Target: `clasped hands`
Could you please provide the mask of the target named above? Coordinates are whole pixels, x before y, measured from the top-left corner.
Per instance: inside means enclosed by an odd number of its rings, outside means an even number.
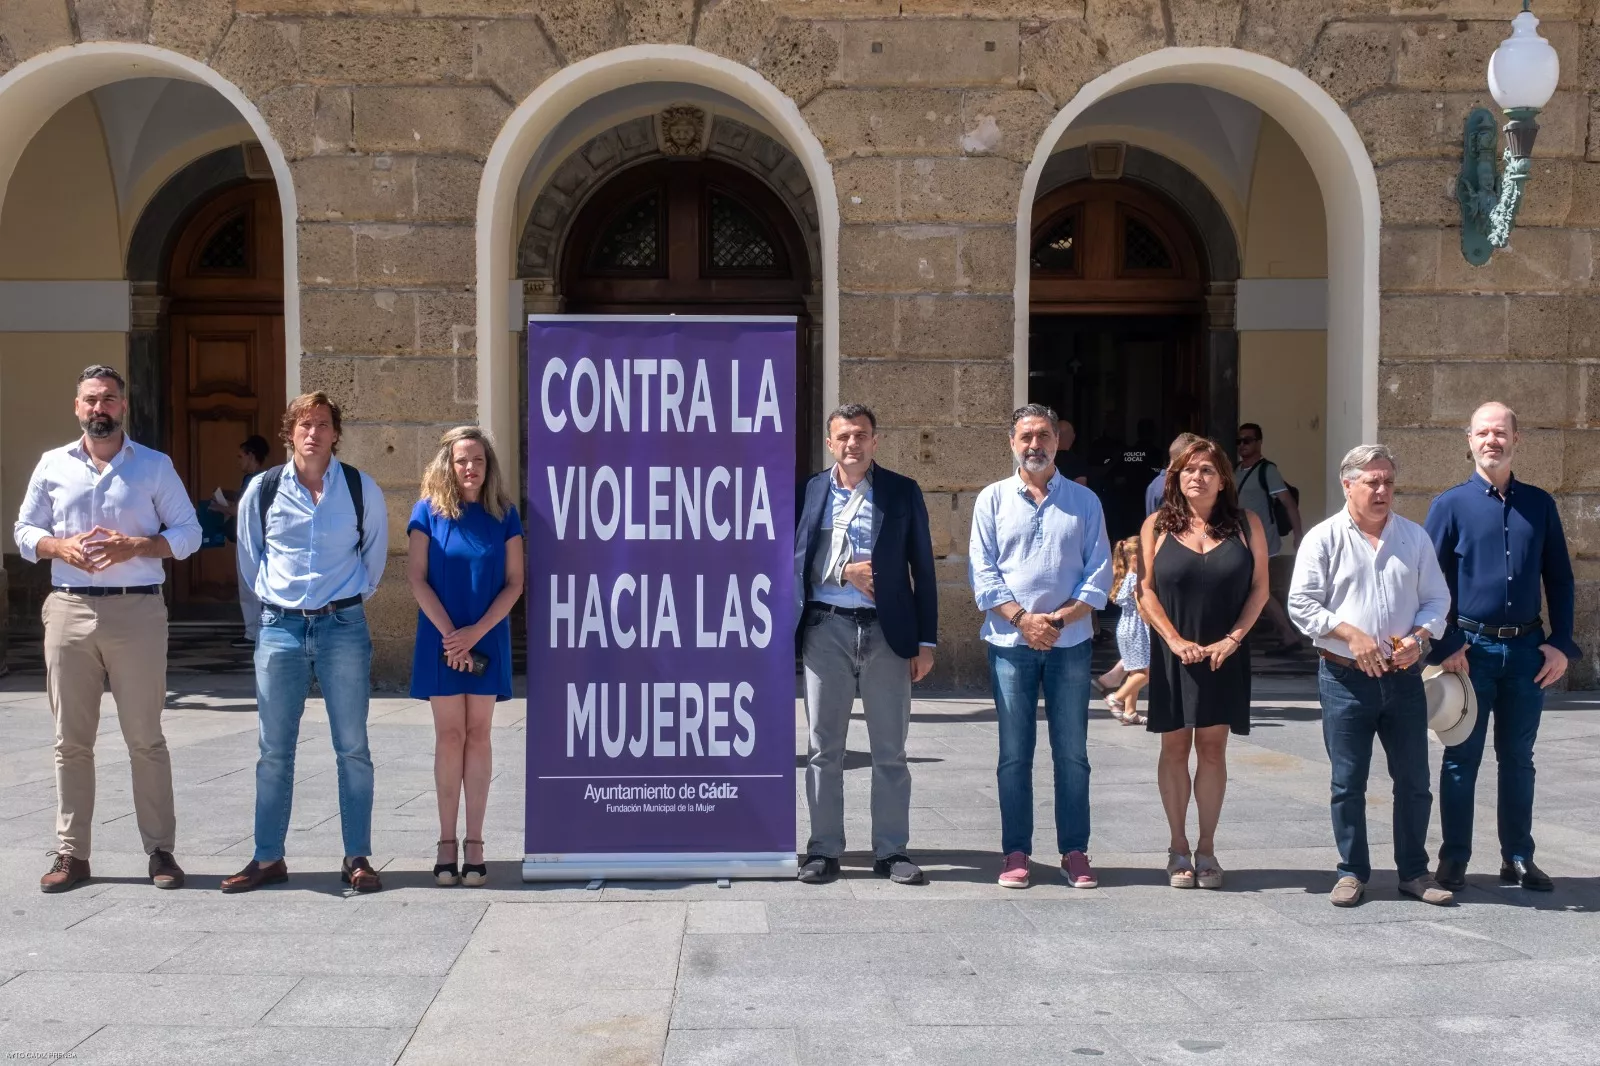
[[[1194,665],[1209,660],[1213,671],[1217,670],[1239,647],[1239,642],[1229,635],[1210,645],[1202,645],[1178,636],[1167,640],[1169,648],[1176,657],[1185,665]]]
[[[477,625],[464,627],[442,634],[443,646],[446,660],[450,668],[463,672],[469,672],[473,669],[472,650],[485,634],[486,630]]]
[[[1366,632],[1356,631],[1347,640],[1352,659],[1363,672],[1372,677],[1381,677],[1387,671],[1408,669],[1418,661],[1422,654],[1422,645],[1415,637],[1409,635],[1403,638],[1391,638],[1392,656],[1383,655],[1377,640]]]
[[[90,573],[95,573],[143,555],[150,538],[128,536],[119,532],[97,526],[90,530],[70,537],[56,538],[55,555],[70,566]]]

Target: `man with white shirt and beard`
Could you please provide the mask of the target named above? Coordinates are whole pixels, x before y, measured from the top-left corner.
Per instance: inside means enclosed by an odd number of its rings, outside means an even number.
[[[1393,454],[1384,445],[1360,445],[1346,454],[1339,469],[1347,506],[1311,529],[1297,552],[1287,609],[1294,624],[1314,642],[1320,654],[1319,683],[1324,738],[1331,765],[1331,816],[1340,859],[1330,901],[1341,908],[1359,905],[1371,874],[1366,827],[1366,789],[1374,737],[1382,744],[1393,781],[1394,850],[1400,893],[1434,905],[1451,905],[1454,894],[1440,886],[1429,871],[1426,839],[1432,805],[1428,751],[1428,711],[1420,663],[1444,628],[1451,597],[1431,541],[1422,527],[1392,511],[1396,466]]]
[[[84,369],[76,386],[75,413],[84,433],[78,442],[44,453],[30,480],[13,534],[25,561],[51,560],[51,592],[42,608],[48,696],[55,722],[58,848],[51,868],[40,881],[41,892],[64,892],[89,879],[95,792],[94,749],[107,676],[130,757],[134,813],[154,886],[168,889],[181,887],[185,876],[173,857],[176,824],[169,753],[160,722],[165,699],[168,632],[162,559],[185,559],[201,546],[201,531],[193,505],[168,456],[130,441],[121,429],[127,406],[124,378],[110,366],[96,365]]]

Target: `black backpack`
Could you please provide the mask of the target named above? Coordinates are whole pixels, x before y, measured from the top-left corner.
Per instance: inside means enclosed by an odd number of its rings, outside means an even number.
[[[1293,525],[1286,507],[1278,497],[1269,491],[1265,476],[1267,466],[1276,465],[1264,459],[1258,462],[1252,473],[1259,478],[1262,489],[1268,500],[1272,519],[1280,537],[1289,535],[1293,530]],[[1288,491],[1298,506],[1300,496],[1298,489],[1284,481]]]
[[[264,558],[267,551],[266,527],[268,512],[278,493],[281,481],[288,464],[284,464],[270,469],[259,475],[262,483],[258,501],[258,509],[262,540],[262,554]],[[344,480],[355,511],[358,537],[356,548],[359,553],[365,546],[364,515],[364,490],[361,473],[356,467],[341,462],[345,473]]]

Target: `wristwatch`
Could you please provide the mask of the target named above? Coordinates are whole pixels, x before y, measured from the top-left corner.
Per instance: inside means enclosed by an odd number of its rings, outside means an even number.
[[[1065,622],[1063,619],[1052,616],[1047,619],[1050,625],[1055,629],[1060,630],[1064,628]]]

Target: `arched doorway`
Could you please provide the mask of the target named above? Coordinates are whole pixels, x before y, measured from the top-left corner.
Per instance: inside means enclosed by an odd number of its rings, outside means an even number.
[[[176,238],[167,268],[168,320],[166,448],[193,499],[205,500],[217,489],[238,491],[241,477],[237,462],[239,444],[250,435],[264,436],[273,448],[272,462],[282,458],[277,431],[285,396],[284,262],[278,192],[271,181],[253,181],[227,189],[201,205]],[[195,614],[237,602],[234,554],[230,546],[202,550],[174,567],[174,607]]]
[[[714,159],[682,160],[660,159],[626,169],[597,190],[576,216],[564,244],[560,275],[566,310],[573,313],[736,315],[793,315],[798,319],[796,397],[811,396],[807,305],[808,259],[801,232],[784,204],[762,181],[741,168]],[[796,477],[809,476],[814,430],[809,402],[798,407]]]
[[[1160,193],[1126,180],[1088,180],[1073,182],[1047,193],[1035,204],[1031,229],[1028,374],[1028,400],[1048,404],[1073,423],[1079,438],[1075,448],[1104,504],[1111,537],[1132,536],[1143,517],[1142,494],[1151,476],[1148,459],[1126,460],[1127,456],[1160,454],[1175,433],[1207,430],[1210,402],[1205,346],[1206,279],[1202,250],[1181,211]]]

